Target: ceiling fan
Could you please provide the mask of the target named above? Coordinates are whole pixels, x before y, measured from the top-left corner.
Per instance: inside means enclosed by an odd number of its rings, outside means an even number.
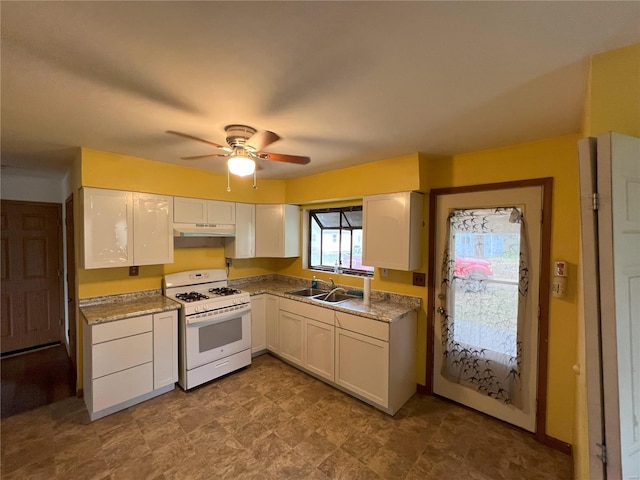
[[[180,158],[187,160],[216,157],[221,158],[227,158],[228,173],[240,176],[255,175],[256,160],[267,160],[304,165],[310,163],[310,158],[305,156],[299,156],[265,152],[261,150],[280,139],[278,135],[270,131],[264,130],[257,130],[251,126],[232,124],[225,127],[227,146],[222,145],[184,133],[169,130],[167,133],[198,141],[217,148],[226,152],[184,157]]]

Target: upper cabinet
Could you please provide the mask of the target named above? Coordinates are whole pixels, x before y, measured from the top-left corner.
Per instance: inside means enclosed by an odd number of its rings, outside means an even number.
[[[255,257],[296,257],[300,255],[300,218],[299,207],[295,205],[273,204],[257,204],[256,209],[256,238]]]
[[[219,224],[234,225],[236,222],[236,204],[233,202],[220,201],[183,197],[174,197],[174,217],[173,221],[177,223],[200,223]]]
[[[173,239],[172,230],[173,202],[171,196],[91,188],[82,188],[82,199],[84,223],[83,254],[85,269],[173,263]]]
[[[225,239],[225,257],[230,258],[254,258],[256,245],[255,227],[256,217],[256,208],[255,204],[235,203],[235,216],[236,224],[235,237]]]
[[[87,188],[82,188],[82,197],[84,220],[83,224],[84,228],[84,268],[87,269],[126,266],[133,265],[133,231],[132,227],[133,215],[132,192]]]
[[[422,261],[422,251],[423,195],[416,192],[402,192],[397,193],[366,196],[363,200],[363,264],[383,268],[408,271],[420,268]]]
[[[173,214],[173,198],[170,196],[133,192],[133,240],[134,248],[133,259],[134,265],[144,265],[174,263],[174,248],[172,222]]]

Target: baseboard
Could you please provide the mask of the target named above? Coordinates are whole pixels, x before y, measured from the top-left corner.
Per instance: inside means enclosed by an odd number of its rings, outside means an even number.
[[[572,456],[572,445],[560,440],[545,434],[545,435],[542,441],[543,444],[551,448],[567,455]]]

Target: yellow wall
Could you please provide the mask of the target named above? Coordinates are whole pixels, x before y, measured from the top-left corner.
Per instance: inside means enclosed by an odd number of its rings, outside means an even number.
[[[565,260],[569,265],[568,293],[565,299],[550,298],[548,387],[547,434],[568,443],[573,443],[573,427],[575,380],[572,369],[576,356],[576,333],[577,311],[576,287],[579,246],[579,204],[577,158],[576,145],[579,135],[570,135],[519,145],[455,156],[452,160],[437,159],[425,162],[428,188],[439,188],[520,180],[553,176],[552,230],[551,260]]]
[[[588,92],[585,104],[585,112],[583,120],[583,136],[594,136],[609,131],[613,131],[633,136],[640,137],[640,42],[627,47],[592,56]],[[575,428],[573,445],[575,478],[589,478],[589,464],[587,406],[587,395],[598,395],[600,392],[588,392],[585,375],[585,367],[584,320],[581,308],[578,315],[577,334],[577,364],[581,366],[583,372],[577,378],[576,387]],[[583,296],[582,285],[578,284],[579,303],[581,306]]]
[[[588,105],[586,111],[588,131],[586,133],[591,136],[596,136],[601,133],[611,131],[633,136],[640,137],[640,42],[630,46],[593,56],[591,60],[591,72]]]

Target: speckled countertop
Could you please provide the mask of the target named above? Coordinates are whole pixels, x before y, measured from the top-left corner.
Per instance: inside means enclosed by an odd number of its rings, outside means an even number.
[[[230,285],[254,295],[266,293],[332,309],[338,311],[349,313],[389,323],[404,317],[407,313],[419,309],[421,305],[421,299],[417,297],[377,291],[371,291],[371,301],[369,306],[365,306],[362,298],[357,298],[335,304],[320,302],[308,298],[287,294],[286,292],[310,286],[310,280],[282,275],[266,275],[262,276],[228,281]],[[356,288],[336,284],[348,290],[360,290]]]
[[[90,325],[118,320],[143,315],[157,313],[172,310],[176,310],[180,308],[180,304],[162,295],[162,291],[159,289],[111,296],[97,297],[81,300],[79,306],[80,311],[86,322]]]

